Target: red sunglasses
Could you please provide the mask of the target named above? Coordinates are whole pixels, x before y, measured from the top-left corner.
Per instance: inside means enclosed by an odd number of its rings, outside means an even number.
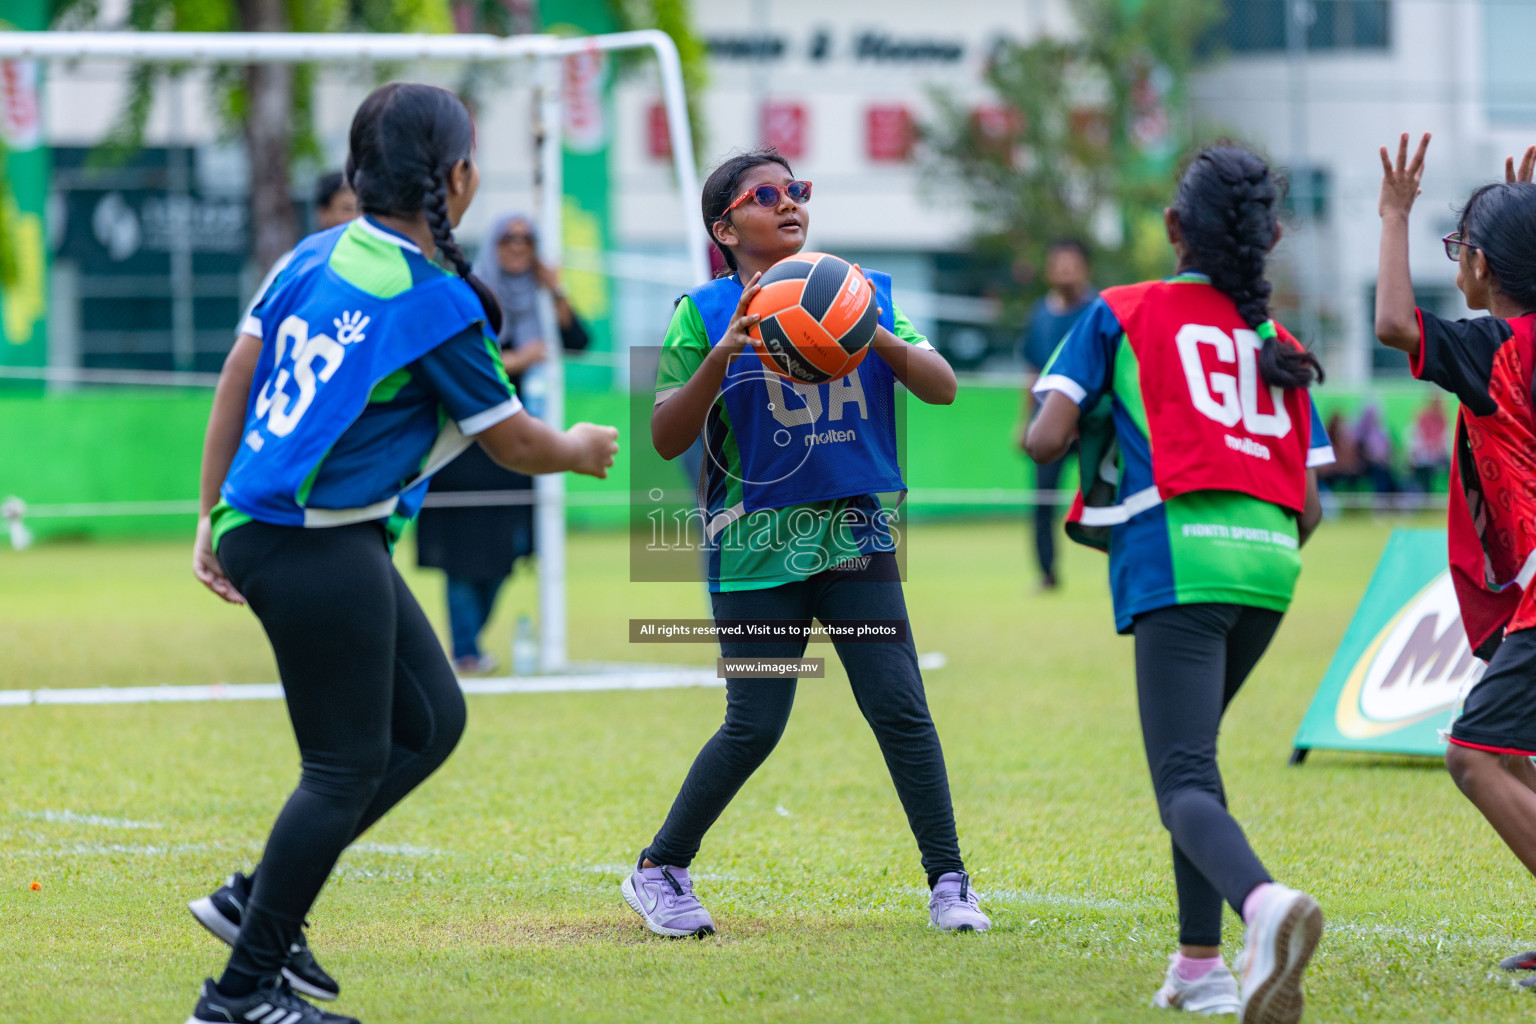
[[[778,206],[783,195],[798,205],[803,205],[810,199],[812,191],[812,182],[803,180],[793,180],[785,185],[764,184],[744,192],[723,211],[718,219],[723,219],[739,206],[749,200],[755,200],[759,206],[770,210]]]

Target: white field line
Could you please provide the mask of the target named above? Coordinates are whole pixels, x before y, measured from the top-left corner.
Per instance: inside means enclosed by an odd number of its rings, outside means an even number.
[[[159,857],[177,854],[204,851],[213,848],[213,844],[203,843],[182,843],[161,845],[75,842],[57,844],[36,848],[11,851],[10,856],[59,857],[92,856],[134,856]]]
[[[283,699],[281,684],[220,684],[210,685],[177,685],[20,690],[0,690],[0,707],[45,704],[89,705],[271,700]],[[641,673],[461,679],[461,687],[466,694],[489,694],[630,690],[724,685],[712,668]]]
[[[1106,897],[1083,897],[1052,893],[1013,889],[997,889],[974,885],[974,892],[983,903],[991,902],[1025,906],[1047,906],[1094,910],[1141,910],[1158,908],[1160,904],[1149,901],[1124,900]],[[906,888],[898,891],[910,894],[928,896],[930,891],[925,888]]]
[[[281,699],[283,692],[279,684],[219,684],[208,686],[195,685],[74,688],[0,691],[0,706],[14,706],[40,704],[74,704],[81,705],[166,703]]]
[[[598,874],[612,875],[620,879],[626,877],[634,870],[634,866],[629,864],[595,864],[582,867],[581,871]],[[744,882],[751,880],[744,876],[728,873],[697,873],[690,871],[690,879],[698,881]]]
[[[977,888],[976,893],[983,902],[1093,910],[1143,910],[1159,908],[1162,904],[1151,901],[1069,895],[1028,890]],[[1483,939],[1423,931],[1407,926],[1329,919],[1324,934],[1341,934],[1363,939],[1397,939],[1438,947],[1469,947],[1486,945]],[[158,857],[181,853],[203,851],[224,844],[186,843],[160,845],[74,842],[12,852],[18,856],[59,857],[63,856],[116,855]],[[346,852],[417,858],[431,858],[452,855],[449,851],[413,845],[364,842],[350,846]],[[64,813],[69,819],[54,816],[42,820],[64,820],[115,827],[161,827],[142,823],[115,824],[126,820]],[[623,877],[632,871],[631,864],[603,863],[581,866],[582,872]],[[732,873],[690,873],[695,880],[733,883],[748,882],[752,879]],[[337,866],[337,873],[372,878],[379,873],[343,862]],[[926,888],[904,887],[894,891],[909,895],[929,895]],[[28,813],[26,817],[39,818],[43,815]]]
[[[346,853],[360,853],[404,857],[417,857],[424,858],[446,856],[449,852],[439,849],[408,844],[394,844],[367,842],[353,844],[347,848]]]
[[[164,827],[158,823],[137,821],[128,819],[76,813],[69,811],[44,810],[39,812],[21,812],[21,816],[25,818],[53,823],[95,826],[99,827],[123,829],[158,829]]]
[[[725,686],[714,668],[681,667],[670,669],[652,669],[542,676],[473,678],[459,680],[463,693],[478,695],[639,690]],[[91,705],[271,700],[283,699],[281,684],[216,684],[210,685],[182,685],[0,690],[0,707],[51,704]],[[919,668],[930,670],[944,667],[948,660],[942,652],[931,652],[918,656]]]

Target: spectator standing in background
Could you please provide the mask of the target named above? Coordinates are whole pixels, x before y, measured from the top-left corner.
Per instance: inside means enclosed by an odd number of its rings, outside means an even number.
[[[321,175],[316,182],[314,196],[317,231],[324,231],[348,223],[356,218],[359,213],[355,195],[342,171],[332,171]],[[293,254],[291,249],[278,259],[268,271],[258,288],[242,319],[242,328],[278,276],[288,264]]]
[[[1440,473],[1450,470],[1450,446],[1448,423],[1440,397],[1437,393],[1421,409],[1415,418],[1410,444],[1409,461],[1416,487],[1422,494],[1435,491]]]
[[[1377,494],[1395,494],[1398,490],[1398,483],[1392,467],[1395,445],[1394,441],[1384,422],[1380,408],[1372,403],[1362,412],[1358,430],[1359,451],[1366,478],[1372,490]]]
[[[347,223],[356,218],[359,212],[355,195],[341,170],[322,174],[316,183],[314,196],[317,230],[322,231]]]
[[[496,668],[496,659],[482,651],[478,639],[492,613],[497,595],[519,560],[534,554],[533,478],[498,466],[477,446],[473,446],[433,477],[431,492],[503,492],[529,499],[518,503],[467,507],[425,507],[418,520],[418,564],[445,571],[453,663],[459,674],[483,674]],[[536,236],[530,216],[514,213],[497,218],[483,242],[473,270],[499,300],[505,318],[498,338],[503,366],[529,413],[541,417],[548,386],[541,369],[549,351],[538,306],[541,291],[548,291],[553,299],[562,347],[567,351],[584,351],[590,338],[559,285],[556,272],[537,259]]]
[[[1356,430],[1342,411],[1336,410],[1328,416],[1325,427],[1332,444],[1336,461],[1332,465],[1319,467],[1318,474],[1320,484],[1325,492],[1331,492],[1352,487],[1360,479],[1363,469]]]
[[[1021,450],[1036,405],[1031,388],[1062,339],[1068,334],[1086,308],[1098,297],[1090,281],[1090,263],[1086,246],[1076,239],[1060,239],[1050,245],[1046,254],[1045,279],[1050,290],[1033,307],[1022,343],[1022,354],[1031,375],[1025,386],[1017,442]],[[1034,535],[1037,558],[1041,574],[1040,589],[1049,591],[1056,588],[1054,529],[1058,509],[1054,501],[1042,500],[1034,509]],[[1037,467],[1035,488],[1040,491],[1058,490],[1062,469],[1071,452],[1054,461]]]

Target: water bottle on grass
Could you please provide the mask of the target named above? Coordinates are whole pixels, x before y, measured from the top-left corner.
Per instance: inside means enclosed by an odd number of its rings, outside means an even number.
[[[538,666],[538,644],[529,615],[522,613],[517,617],[512,644],[512,667],[515,674],[525,676],[534,674]]]

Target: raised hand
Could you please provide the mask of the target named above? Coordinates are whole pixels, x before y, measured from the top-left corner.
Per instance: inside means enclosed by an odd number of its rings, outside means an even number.
[[[1431,136],[1428,132],[1423,135],[1411,160],[1408,156],[1409,134],[1404,132],[1400,138],[1395,162],[1389,155],[1387,147],[1381,147],[1380,154],[1384,171],[1378,207],[1378,214],[1385,218],[1391,213],[1407,217],[1417,196],[1421,193],[1420,185],[1424,170],[1425,155]]]
[[[1507,183],[1531,183],[1536,172],[1536,145],[1526,147],[1517,173],[1513,156],[1507,157],[1505,165],[1505,179]]]

